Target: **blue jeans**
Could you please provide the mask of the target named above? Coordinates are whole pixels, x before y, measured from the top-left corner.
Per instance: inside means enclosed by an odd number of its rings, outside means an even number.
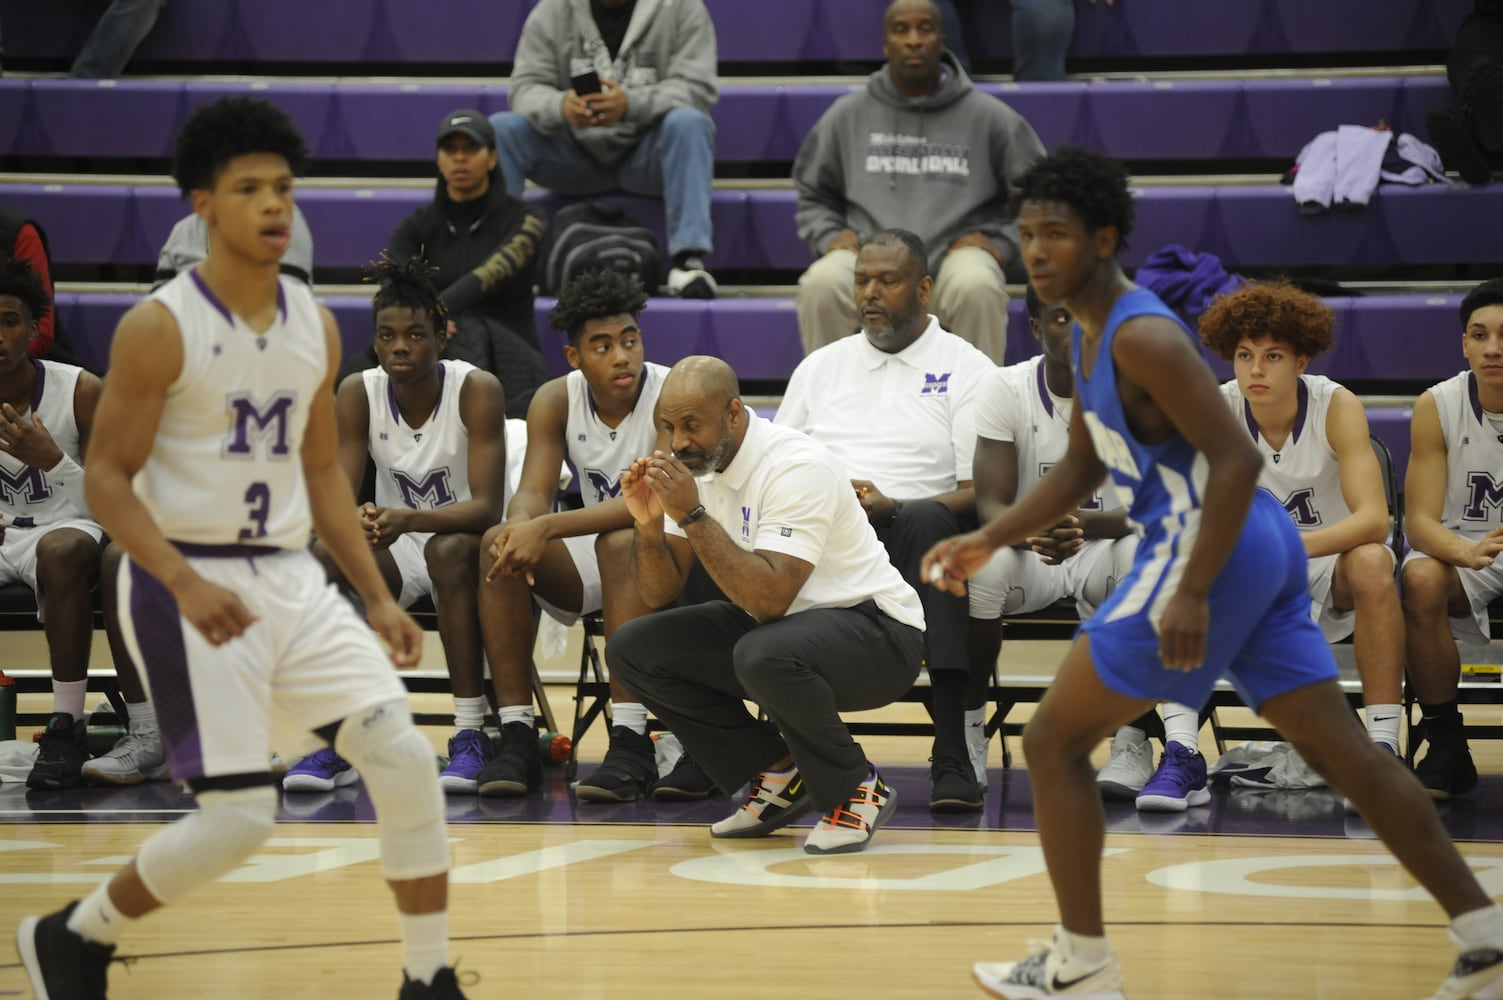
[[[165,4],[165,0],[113,0],[87,39],[70,70],[70,77],[92,79],[113,79],[119,76],[137,48],[151,30]]]
[[[1075,19],[1073,0],[1012,0],[1012,44],[1014,56],[1014,78],[1018,81],[1059,81],[1065,78],[1065,59],[1073,34]]]
[[[665,199],[669,254],[692,250],[708,253],[713,249],[710,201],[713,172],[713,123],[706,113],[683,107],[673,109],[643,135],[637,146],[619,164],[604,167],[579,146],[568,129],[547,137],[514,112],[499,112],[489,119],[496,133],[498,156],[509,194],[520,198],[526,178],[561,195],[585,196],[617,191]]]

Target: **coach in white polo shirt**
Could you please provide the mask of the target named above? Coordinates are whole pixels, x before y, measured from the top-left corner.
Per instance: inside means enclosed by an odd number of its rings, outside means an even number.
[[[696,762],[728,795],[750,780],[748,801],[710,829],[716,837],[763,837],[816,806],[824,815],[804,845],[811,854],[861,851],[896,801],[839,715],[888,705],[912,686],[922,662],[924,615],[917,593],[894,571],[834,455],[804,435],[758,417],[742,403],[735,374],[720,358],[690,357],[673,366],[657,402],[659,423],[671,438],[672,453],[640,459],[621,477],[621,491],[635,522],[630,568],[647,604],[662,608],[678,595],[696,559],[729,599],[657,612],[623,625],[606,645],[610,667],[676,735]],[[745,700],[757,702],[769,718],[761,721],[747,710]]]
[[[965,703],[971,665],[968,600],[921,584],[918,563],[930,546],[952,533],[976,525],[971,471],[975,445],[972,399],[979,378],[996,367],[985,354],[942,327],[926,310],[934,280],[926,272],[926,251],[920,238],[903,230],[886,230],[869,237],[857,256],[854,291],[862,329],[810,354],[793,373],[775,423],[799,429],[827,447],[854,477],[850,483],[897,569],[920,594],[928,626],[926,644],[935,728],[931,768],[931,810],[955,812],[980,810],[983,790],[969,757],[964,732]]]

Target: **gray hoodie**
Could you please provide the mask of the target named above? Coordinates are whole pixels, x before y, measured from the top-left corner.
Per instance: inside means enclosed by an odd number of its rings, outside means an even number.
[[[950,242],[966,232],[981,231],[997,243],[1009,268],[1019,260],[1015,222],[1009,208],[1016,178],[1046,153],[1031,124],[1003,102],[976,90],[951,53],[944,53],[941,84],[933,94],[911,99],[899,94],[886,65],[871,75],[865,88],[844,95],[820,118],[805,140],[794,163],[793,178],[798,194],[797,227],[800,236],[818,257],[838,231],[849,228],[865,236],[885,228],[907,229],[922,237],[929,251],[931,272],[935,273]]]
[[[612,165],[624,158],[654,124],[675,107],[691,107],[707,113],[717,100],[717,49],[713,25],[702,0],[637,0],[617,58],[613,61],[591,14],[589,0],[540,0],[524,22],[509,87],[510,107],[544,135],[554,135],[566,128],[561,106],[572,77],[591,70],[622,85],[628,94],[626,116],[615,125],[572,128],[574,137],[600,164]]]

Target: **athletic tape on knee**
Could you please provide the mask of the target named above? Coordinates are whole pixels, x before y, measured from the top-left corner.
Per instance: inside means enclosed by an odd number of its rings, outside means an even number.
[[[141,848],[136,861],[138,874],[152,896],[163,903],[172,903],[196,887],[227,874],[258,849],[274,829],[277,804],[276,790],[268,785],[227,791],[204,791],[197,796],[198,810],[150,837]]]
[[[406,703],[392,702],[345,719],[336,738],[335,749],[358,770],[376,808],[383,874],[390,880],[408,880],[441,874],[449,869],[449,854],[442,798],[432,748],[414,727]]]

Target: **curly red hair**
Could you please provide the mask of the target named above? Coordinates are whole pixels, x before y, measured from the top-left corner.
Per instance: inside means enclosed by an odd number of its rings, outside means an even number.
[[[1285,280],[1249,283],[1234,292],[1216,297],[1202,315],[1199,324],[1202,342],[1227,361],[1232,360],[1238,344],[1244,339],[1259,339],[1266,336],[1287,345],[1294,354],[1313,358],[1329,349],[1333,342],[1334,312],[1320,299],[1295,287]]]

